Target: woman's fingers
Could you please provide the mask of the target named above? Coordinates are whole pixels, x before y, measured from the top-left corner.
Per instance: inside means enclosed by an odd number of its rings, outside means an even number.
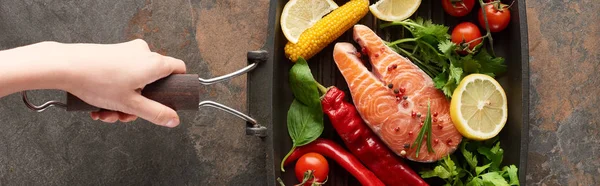
[[[99,120],[103,121],[104,122],[110,123],[114,123],[119,120],[119,114],[117,112],[105,110],[100,110],[102,111],[98,111],[99,116]]]
[[[138,117],[134,115],[129,114],[120,112],[118,112],[119,116],[119,120],[122,122],[130,122],[135,121]]]
[[[154,59],[153,59],[158,65],[155,66],[155,69],[151,70],[154,72],[153,76],[155,77],[149,77],[151,78],[146,80],[150,81],[146,83],[149,83],[154,82],[155,80],[166,77],[167,76],[173,74],[182,74],[186,73],[186,66],[184,62],[182,60],[178,59],[168,56],[164,56],[160,54],[156,53],[154,53]]]
[[[169,127],[174,127],[180,124],[179,117],[177,113],[172,109],[164,105],[153,100],[147,98],[141,95],[136,95],[133,99],[131,103],[129,104],[129,108],[126,112],[132,113],[146,120],[158,125]]]
[[[106,110],[101,110],[99,111],[95,111],[90,113],[91,118],[94,120],[100,120],[104,122],[110,123],[114,123],[118,121],[125,122],[129,122],[133,121],[137,119],[137,116],[121,112]]]
[[[186,67],[185,62],[179,59],[168,56],[164,56],[163,60],[169,64],[172,68],[172,70],[166,75],[175,74],[182,74],[186,73]]]
[[[99,118],[99,111],[93,111],[91,112],[90,113],[90,117],[94,120],[98,120]]]

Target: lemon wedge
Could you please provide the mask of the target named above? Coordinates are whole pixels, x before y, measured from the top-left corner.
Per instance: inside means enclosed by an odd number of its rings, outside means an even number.
[[[451,118],[456,128],[464,137],[475,140],[485,140],[495,137],[503,128],[507,120],[507,100],[505,92],[498,82],[493,78],[487,75],[481,74],[472,74],[465,77],[454,91],[451,102],[450,109]]]
[[[421,3],[421,0],[379,0],[374,4],[369,7],[372,14],[379,19],[386,21],[401,21],[406,19],[416,12]]]
[[[284,7],[280,19],[280,23],[282,31],[287,39],[294,44],[297,43],[300,36],[304,31],[312,26],[324,16],[339,7],[333,0],[289,0]]]

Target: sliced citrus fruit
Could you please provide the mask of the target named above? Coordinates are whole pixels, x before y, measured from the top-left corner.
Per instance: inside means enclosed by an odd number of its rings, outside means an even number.
[[[333,10],[339,7],[333,0],[289,0],[284,7],[280,19],[280,24],[285,37],[292,43],[297,43],[300,36],[304,31],[312,26],[324,16]]]
[[[477,140],[484,140],[492,138],[500,132],[504,126],[507,120],[507,100],[505,92],[498,82],[493,78],[487,75],[481,74],[472,74],[465,77],[454,91],[451,102],[450,109],[451,118],[458,131],[466,138]]]
[[[370,6],[370,10],[373,15],[379,19],[386,21],[400,21],[404,20],[408,18],[413,14],[414,14],[420,5],[421,0],[379,0],[374,4]]]

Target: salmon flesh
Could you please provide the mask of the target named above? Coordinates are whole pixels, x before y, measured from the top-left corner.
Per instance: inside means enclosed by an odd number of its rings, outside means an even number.
[[[371,73],[364,65],[360,58],[360,53],[352,44],[340,42],[335,45],[333,54],[335,62],[348,84],[355,106],[363,119],[376,134],[398,155],[417,162],[434,162],[454,152],[462,140],[462,136],[455,127],[450,117],[449,110],[450,103],[443,93],[435,87],[432,79],[417,66],[408,59],[398,54],[388,47],[379,36],[369,28],[363,25],[355,25],[353,31],[355,40],[362,48],[363,55],[367,54],[373,69]],[[418,157],[416,157],[417,146],[412,146],[418,135],[426,117],[428,101],[431,105],[432,125],[432,131],[431,141],[434,152],[429,153],[425,142],[430,136],[426,136],[421,144],[421,148]]]

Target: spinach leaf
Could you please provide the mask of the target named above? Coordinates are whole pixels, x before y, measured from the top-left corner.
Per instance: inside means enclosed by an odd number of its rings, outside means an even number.
[[[320,104],[316,106],[310,106],[306,105],[295,99],[292,103],[288,111],[287,120],[288,131],[291,138],[294,146],[302,146],[307,144],[313,141],[319,137],[323,131],[324,128],[323,123],[323,118],[322,109]]]
[[[300,57],[293,66],[290,71],[289,80],[290,86],[295,97],[297,99],[302,103],[306,105],[311,106],[320,105],[319,93],[318,91],[317,84],[311,73],[311,71],[307,63],[304,59]]]

